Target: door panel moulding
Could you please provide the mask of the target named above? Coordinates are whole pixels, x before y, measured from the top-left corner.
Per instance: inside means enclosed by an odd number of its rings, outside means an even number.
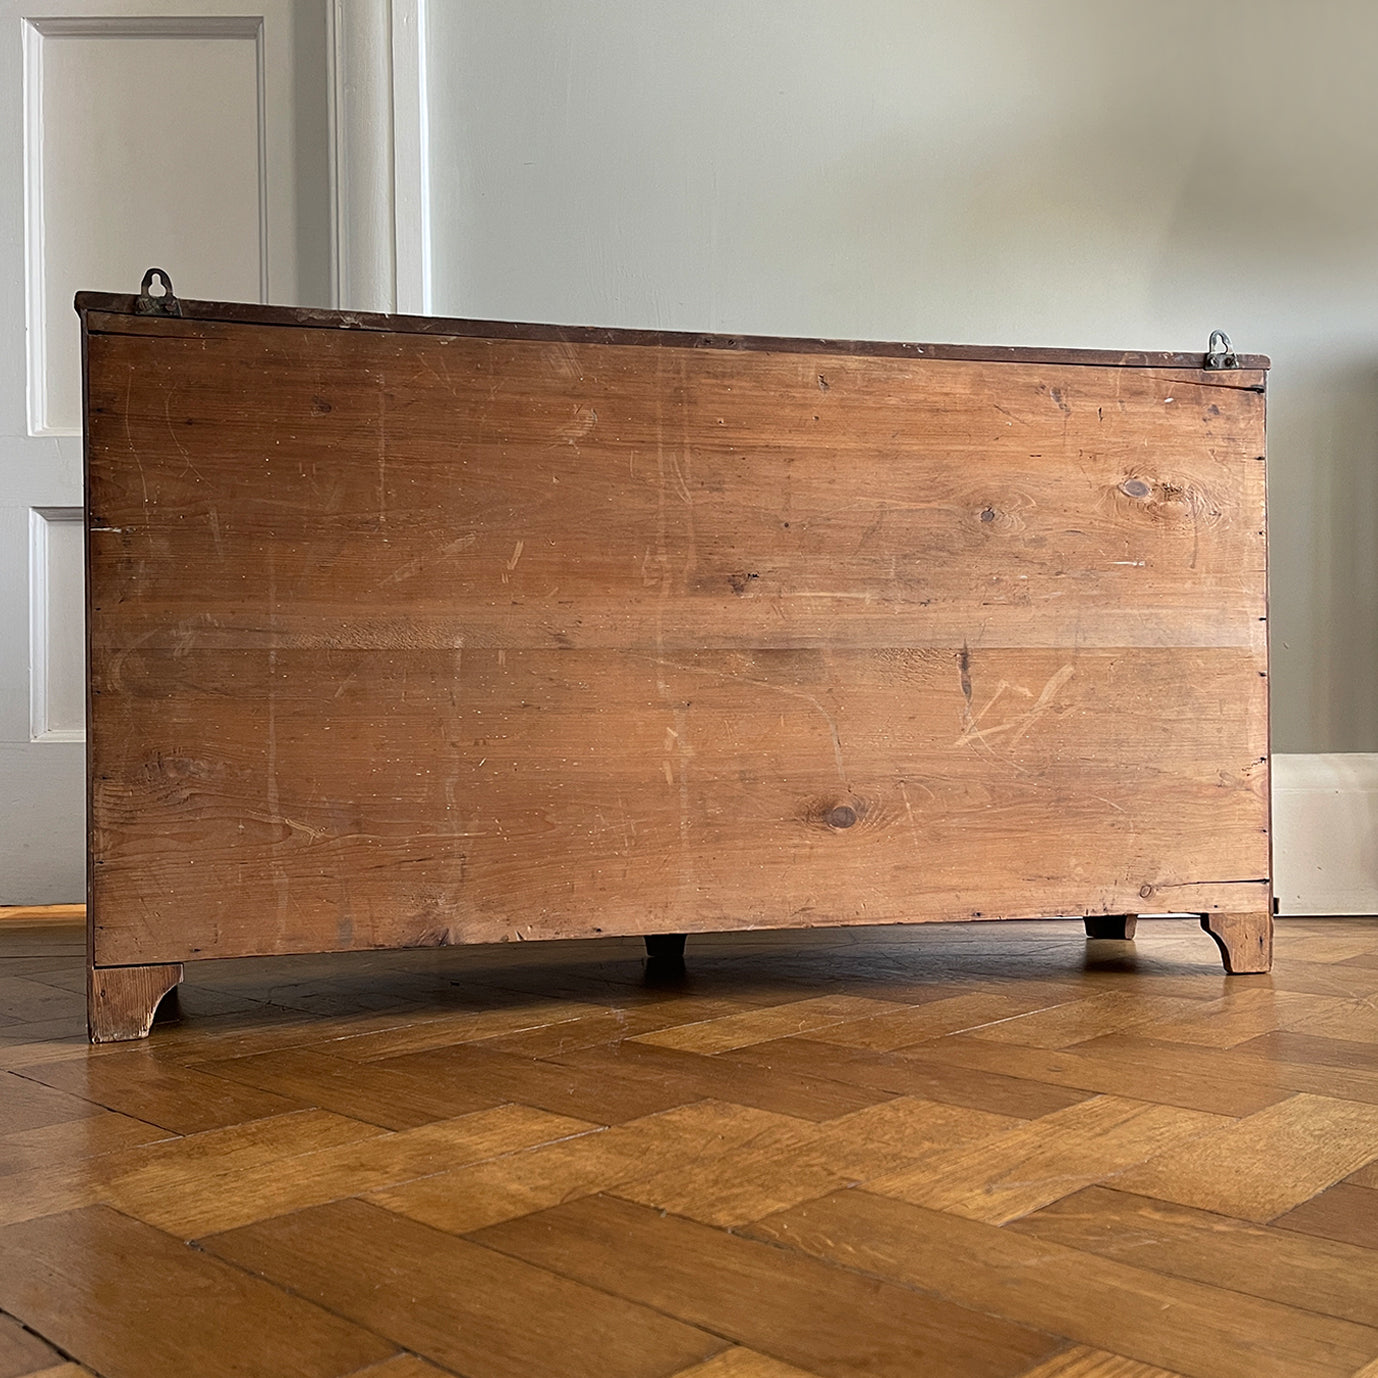
[[[125,16],[31,16],[22,22],[24,129],[23,133],[25,216],[25,297],[27,332],[27,423],[30,436],[79,436],[81,427],[74,418],[54,412],[52,392],[54,335],[51,328],[49,295],[52,287],[46,197],[52,134],[45,116],[46,70],[52,42],[88,39],[125,43],[167,39],[248,41],[254,44],[256,163],[252,176],[256,184],[258,299],[270,301],[268,99],[263,16],[207,15]],[[93,284],[80,282],[66,284],[73,291]],[[130,202],[138,203],[139,189],[131,187]],[[149,176],[158,178],[158,168],[151,165]]]
[[[80,508],[34,508],[30,510],[29,587],[31,740],[35,742],[84,742],[84,648],[80,585],[81,578],[80,547],[82,512]],[[74,562],[71,551],[60,554],[53,543],[54,528],[74,529],[79,542]],[[60,611],[65,607],[75,611],[76,623],[60,626]],[[75,603],[71,595],[76,584]]]

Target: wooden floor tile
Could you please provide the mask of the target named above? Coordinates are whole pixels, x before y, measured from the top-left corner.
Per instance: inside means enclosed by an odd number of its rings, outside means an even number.
[[[190,1369],[200,1378],[241,1378],[246,1374],[292,1374],[304,1378],[338,1378],[395,1353],[396,1346],[341,1318],[177,1242],[158,1231],[102,1206],[27,1221],[0,1229],[0,1306],[105,1378],[185,1378]]]
[[[0,1008],[10,1020],[37,1023],[80,1013],[84,1007],[84,998],[38,978],[5,975],[0,968]]]
[[[1364,998],[1373,990],[1373,969],[1355,963],[1339,962],[1331,964],[1310,962],[1293,958],[1280,964],[1275,962],[1271,975],[1265,978],[1248,977],[1235,979],[1250,981],[1266,980],[1279,990],[1294,991],[1345,999]]]
[[[51,914],[30,922],[17,923],[13,921],[0,923],[0,935],[4,942],[6,958],[22,966],[26,963],[46,960],[57,954],[70,954],[84,958],[86,946],[86,925],[83,917]]]
[[[940,1160],[957,1146],[992,1139],[1025,1122],[985,1112],[907,1098],[900,1098],[817,1126],[792,1124],[767,1130],[720,1153],[705,1152],[688,1162],[679,1162],[613,1189],[617,1196],[709,1224],[733,1227],[856,1182],[868,1181],[903,1166]],[[926,1170],[922,1166],[912,1170],[919,1176]]]
[[[554,1267],[586,1282],[710,1330],[747,1347],[828,1378],[911,1378],[928,1372],[950,1378],[1012,1378],[1062,1347],[1060,1341],[1017,1324],[1003,1323],[942,1300],[650,1209],[606,1197],[592,1197],[480,1231],[477,1240],[542,1267]]]
[[[1219,1070],[1203,1060],[1206,1050],[1193,1049],[1189,1055],[1177,1044],[1126,1047],[1119,1043],[1104,1044],[1099,1040],[1067,1050],[1045,1050],[956,1036],[920,1045],[898,1055],[920,1062],[936,1063],[1080,1089],[1227,1115],[1245,1116],[1286,1098],[1292,1093],[1279,1069],[1260,1060]]]
[[[1299,1094],[1181,1146],[1170,1148],[1122,1174],[1114,1184],[1120,1189],[1263,1223],[1289,1210],[1378,1156],[1378,1107]]]
[[[198,1063],[236,1056],[247,1056],[284,1047],[313,1045],[321,1040],[321,1022],[299,1012],[279,1010],[260,1004],[248,1010],[204,1019],[196,1018],[159,1023],[156,1019],[152,1036],[135,1050],[171,1067],[196,1067]],[[116,1043],[84,1046],[83,1061],[98,1057],[123,1057],[131,1051],[130,1044]],[[355,1025],[354,1019],[330,1020],[330,1037],[338,1037]],[[364,1025],[376,1025],[376,1018],[371,1016]]]
[[[359,1033],[332,1040],[324,1049],[332,1056],[354,1061],[365,1062],[464,1043],[488,1040],[554,1027],[605,1013],[602,1005],[533,998],[515,1001],[509,996],[505,1001],[477,1010],[465,1010],[442,1016],[432,1016],[385,1029]]]
[[[1306,1064],[1365,1072],[1372,1070],[1376,1064],[1373,1045],[1353,1041],[1304,1033],[1290,1029],[1270,1032],[1236,1045],[1234,1050],[1240,1055],[1276,1063]]]
[[[1148,1021],[1137,1025],[1136,1033],[1143,1038],[1208,1047],[1231,1048],[1273,1031],[1288,1028],[1346,1002],[1331,997],[1277,990],[1269,986],[1247,988],[1237,993],[1229,992],[1218,1000],[1205,1002],[1174,1019]]]
[[[0,1313],[0,1378],[23,1378],[61,1365],[64,1361],[60,1354],[36,1335],[27,1330],[11,1317]]]
[[[303,1102],[208,1075],[192,1068],[166,1063],[142,1047],[96,1056],[51,1063],[27,1070],[26,1075],[95,1104],[181,1134],[191,1134],[304,1108]]]
[[[1250,1055],[1239,1055],[1239,1062],[1255,1064],[1244,1074],[1253,1075],[1256,1067],[1261,1071],[1270,1067],[1276,1071],[1279,1080],[1292,1091],[1312,1094],[1321,1097],[1344,1099],[1378,1107],[1378,1059],[1367,1068],[1284,1061],[1271,1064]]]
[[[895,1054],[845,1048],[802,1038],[771,1041],[715,1056],[715,1061],[751,1067],[777,1078],[810,1069],[813,1076],[893,1095],[908,1095],[1020,1118],[1035,1118],[1090,1097],[1094,1092],[1027,1078],[926,1060],[916,1055],[922,1049],[944,1047],[943,1039]]]
[[[89,1047],[84,1016],[74,1014],[68,1018],[38,1023],[20,1022],[0,1028],[0,1068],[27,1073],[29,1068],[87,1056]]]
[[[500,1105],[502,1098],[478,1093],[464,1082],[442,1079],[395,1063],[361,1063],[340,1059],[310,1048],[292,1048],[250,1056],[199,1063],[197,1069],[242,1085],[278,1094],[299,1103],[314,1106],[391,1129],[404,1129]]]
[[[502,1033],[484,1037],[483,1046],[528,1057],[558,1060],[567,1054],[616,1043],[640,1035],[719,1018],[737,1010],[737,1002],[693,997],[686,994],[672,1001],[621,1002],[592,1011],[578,1018],[511,1033]]]
[[[7,1138],[17,1133],[100,1114],[101,1107],[79,1097],[46,1085],[41,1082],[6,1071],[0,1073],[0,1134]]]
[[[1378,1157],[1372,1161],[1358,1169],[1345,1180],[1355,1184],[1378,1189]]]
[[[1360,924],[1329,924],[1324,926],[1283,918],[1275,924],[1275,951],[1289,957],[1295,956],[1311,963],[1347,963],[1374,952],[1371,934]]]
[[[804,1037],[841,1046],[878,1051],[887,1051],[951,1033],[973,1029],[1030,1012],[1042,1004],[1041,998],[996,991],[962,994],[810,1030]]]
[[[1339,1065],[1329,1062],[1278,1060],[1257,1056],[1242,1046],[1226,1049],[1198,1047],[1191,1053],[1191,1063],[1203,1076],[1215,1079],[1231,1078],[1246,1086],[1275,1085],[1290,1093],[1299,1092],[1378,1105],[1378,1063],[1367,1066]],[[1182,1045],[1144,1038],[1137,1028],[1095,1040],[1077,1049],[1087,1055],[1138,1062],[1147,1067],[1183,1066]]]
[[[1023,1122],[1000,1133],[981,1137],[974,1143],[925,1158],[919,1165],[873,1180],[870,1190],[921,1205],[996,1224],[1012,1220],[1084,1186],[1113,1175],[1156,1154],[1189,1144],[1208,1132],[1235,1124],[1226,1117],[1109,1096],[1100,1096],[1034,1121]]]
[[[1076,1346],[1065,1353],[1031,1370],[1020,1378],[1185,1378],[1179,1374],[1117,1355],[1083,1346]]]
[[[380,1134],[378,1128],[312,1109],[109,1153],[101,1157],[11,1174],[0,1183],[0,1225],[110,1200],[121,1193],[174,1197],[208,1175],[244,1172],[262,1164]]]
[[[771,1039],[793,1035],[856,1019],[892,1012],[897,1008],[894,1003],[853,996],[824,996],[673,1027],[640,1035],[638,1041],[707,1054],[716,1053]]]
[[[690,1173],[701,1163],[716,1163],[734,1151],[768,1138],[774,1140],[812,1128],[805,1122],[731,1103],[703,1101],[637,1120],[598,1133],[506,1155],[373,1193],[370,1199],[410,1217],[455,1233],[466,1232],[661,1173]]]
[[[87,990],[87,979],[85,969],[64,964],[53,964],[46,970],[40,973],[36,971],[29,973],[30,978],[66,992],[81,1002],[85,1001]],[[9,975],[18,973],[10,973],[7,962],[0,970]]]
[[[681,1371],[672,1378],[816,1378],[816,1376],[798,1368],[741,1347],[733,1347],[706,1362]]]
[[[52,1167],[138,1145],[165,1141],[173,1136],[165,1129],[92,1106],[94,1113],[88,1116],[0,1137],[0,1177],[19,1172]]]
[[[682,1102],[675,1091],[638,1078],[624,1077],[600,1068],[588,1071],[579,1067],[529,1059],[466,1043],[393,1058],[369,1065],[399,1070],[463,1086],[470,1092],[500,1101],[513,1101],[597,1123],[614,1124],[671,1108]]]
[[[1016,1222],[1009,1229],[1073,1249],[1378,1328],[1378,1258],[1355,1245],[1293,1233],[1274,1225],[1259,1225],[1103,1187],[1089,1187]]]
[[[221,1173],[212,1164],[175,1194],[150,1173],[113,1185],[108,1199],[123,1210],[186,1240],[413,1179],[427,1177],[459,1166],[591,1130],[586,1123],[526,1107],[509,1105],[390,1134],[367,1137]]]
[[[442,1369],[414,1355],[402,1354],[394,1358],[359,1371],[348,1378],[450,1378],[451,1371]]]
[[[853,1189],[796,1208],[750,1227],[749,1233],[793,1250],[942,1294],[964,1304],[1168,1370],[1214,1378],[1349,1378],[1355,1369],[1378,1354],[1378,1330],[1082,1253],[1010,1230]]]
[[[288,1288],[426,1358],[474,1378],[657,1378],[712,1356],[726,1346],[722,1339],[636,1304],[359,1201],[343,1201],[253,1225],[204,1241],[208,1252]],[[359,1257],[371,1260],[368,1270],[352,1266]]]
[[[791,1116],[815,1120],[829,1120],[890,1098],[887,1092],[777,1067],[762,1067],[752,1062],[625,1040],[615,1046],[586,1050],[558,1058],[561,1064],[593,1075],[603,1070],[634,1081],[643,1081],[684,1101],[715,1098]]]
[[[1371,1250],[1378,1251],[1378,1189],[1349,1182],[1341,1182],[1275,1219],[1273,1223],[1278,1227],[1332,1240],[1342,1241]],[[1378,1253],[1376,1253],[1370,1266],[1378,1279]]]
[[[331,1351],[303,1340],[321,1322],[368,1343],[327,1363],[330,1378],[487,1378],[568,1373],[575,1348],[587,1370],[671,1378],[997,1378],[1378,1378],[1375,1202],[1378,1196],[1378,920],[1281,921],[1272,975],[1226,978],[1196,920],[1144,921],[1137,943],[1086,942],[1079,921],[694,935],[682,971],[654,972],[638,938],[190,963],[178,1017],[138,1046],[86,1043],[82,930],[0,925],[0,1291],[16,1285],[5,1248],[30,1261],[48,1250],[39,1332],[52,1378],[314,1374]],[[258,1251],[265,1275],[227,1263],[218,1248]],[[253,1327],[247,1362],[232,1371],[226,1346]],[[228,1331],[210,1322],[228,1276]],[[106,1306],[126,1318],[124,1332],[101,1325]],[[162,1319],[191,1315],[174,1341]],[[93,1347],[68,1352],[63,1326]]]
[[[0,929],[0,941],[4,947],[5,973],[11,976],[36,978],[41,980],[45,975],[55,972],[70,972],[73,968],[73,957],[82,957],[85,944],[85,936],[82,930],[80,945],[74,944],[69,948],[40,955],[15,955],[14,933]]]
[[[1096,995],[1003,1020],[969,1031],[968,1038],[1047,1049],[1062,1049],[1114,1032],[1152,1021],[1172,1020],[1191,1015],[1199,1002],[1158,995],[1120,991]]]
[[[1362,998],[1351,1000],[1331,1000],[1326,1003],[1326,1007],[1290,1025],[1299,1032],[1372,1045],[1378,1041],[1378,1009],[1371,1000]]]

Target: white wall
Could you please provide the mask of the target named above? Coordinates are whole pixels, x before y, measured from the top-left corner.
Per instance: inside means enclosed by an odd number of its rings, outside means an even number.
[[[428,19],[434,310],[444,313],[596,324],[943,341],[1196,350],[1221,326],[1242,350],[1272,354],[1271,441],[1275,748],[1290,752],[1378,751],[1378,192],[1378,5],[1366,0],[661,0],[432,0]]]

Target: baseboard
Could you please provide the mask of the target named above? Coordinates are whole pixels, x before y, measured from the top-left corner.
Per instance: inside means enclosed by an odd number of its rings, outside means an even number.
[[[36,926],[48,926],[56,924],[80,925],[85,923],[86,908],[84,904],[55,904],[40,906],[0,906],[0,925],[8,924]]]
[[[1279,754],[1272,757],[1274,885],[1280,915],[1378,915],[1378,753],[1328,753],[1324,754]]]

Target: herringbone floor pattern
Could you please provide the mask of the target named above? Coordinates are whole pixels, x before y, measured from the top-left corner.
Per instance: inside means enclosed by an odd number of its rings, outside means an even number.
[[[631,939],[188,966],[179,1020],[159,1022],[147,1043],[88,1048],[82,1036],[83,932],[68,922],[0,922],[0,1378],[288,1378],[691,1378],[1172,1378],[1347,1378],[1378,1375],[1378,920],[1281,921],[1273,975],[1224,978],[1212,943],[1192,921],[1143,921],[1136,944],[1086,941],[1079,923],[992,924],[691,937],[684,971],[649,967]]]

